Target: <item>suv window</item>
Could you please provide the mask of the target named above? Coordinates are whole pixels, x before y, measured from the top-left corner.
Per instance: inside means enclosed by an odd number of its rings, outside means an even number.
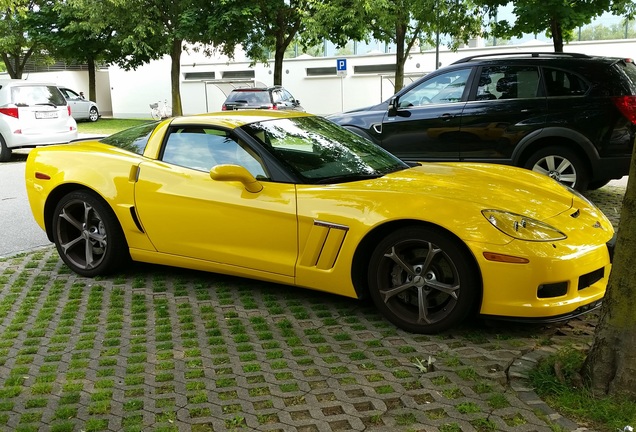
[[[588,91],[588,84],[581,78],[573,73],[561,70],[549,68],[544,68],[544,72],[547,96],[582,96]]]
[[[435,104],[452,103],[461,101],[471,69],[460,69],[437,76],[428,80],[423,81],[421,85],[415,87],[401,97],[399,103],[400,107],[404,107],[421,106],[431,104]]]
[[[514,66],[502,65],[498,66],[487,66],[483,68],[480,77],[476,100],[495,99],[489,95],[492,95],[499,99],[534,98],[539,97],[539,72],[537,67],[529,66]]]
[[[11,87],[11,103],[12,103],[19,107],[24,107],[38,105],[48,105],[52,104],[56,106],[65,106],[67,103],[63,96],[57,87],[53,86],[37,85],[20,85],[18,86]]]

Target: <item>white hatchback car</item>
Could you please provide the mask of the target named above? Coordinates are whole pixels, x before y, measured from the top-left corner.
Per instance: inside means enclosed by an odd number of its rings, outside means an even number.
[[[55,84],[18,80],[6,80],[0,80],[0,162],[8,161],[11,157],[12,149],[52,144],[65,143],[77,138],[78,134],[76,122],[71,115],[70,107],[62,94]]]

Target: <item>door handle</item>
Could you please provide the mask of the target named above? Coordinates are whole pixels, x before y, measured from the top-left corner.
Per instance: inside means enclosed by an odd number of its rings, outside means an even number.
[[[446,114],[442,114],[439,118],[446,121],[453,119],[456,116],[448,113],[444,113]]]

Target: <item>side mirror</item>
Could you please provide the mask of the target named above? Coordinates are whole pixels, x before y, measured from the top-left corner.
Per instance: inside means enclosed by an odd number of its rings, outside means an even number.
[[[210,176],[213,180],[220,181],[238,181],[242,183],[247,191],[253,193],[260,192],[263,188],[262,184],[254,178],[250,172],[244,167],[237,165],[224,165],[217,165],[211,168],[210,172]]]
[[[391,98],[389,102],[388,109],[388,116],[393,117],[397,115],[399,104],[399,99],[396,95],[395,97]]]

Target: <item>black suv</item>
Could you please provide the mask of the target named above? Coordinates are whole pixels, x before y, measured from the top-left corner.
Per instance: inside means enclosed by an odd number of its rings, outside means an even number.
[[[266,88],[240,88],[232,90],[225,101],[222,106],[222,110],[259,109],[287,110],[304,111],[299,101],[292,96],[291,93],[281,86],[275,86]]]
[[[378,105],[328,116],[331,120],[380,145],[402,159],[417,161],[460,161],[490,162],[515,165],[546,174],[580,191],[602,187],[611,180],[627,175],[636,132],[636,66],[631,59],[598,57],[569,53],[513,53],[467,57],[429,74],[400,91],[388,100]]]

